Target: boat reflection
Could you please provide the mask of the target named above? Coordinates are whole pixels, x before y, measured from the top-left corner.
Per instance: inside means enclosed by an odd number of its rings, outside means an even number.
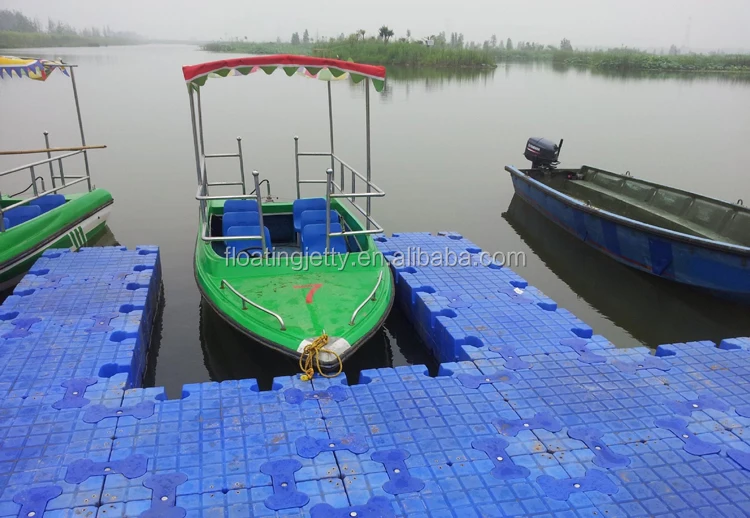
[[[87,247],[97,247],[116,246],[120,246],[119,240],[117,240],[109,226],[105,225],[104,230],[92,241],[86,244]]]
[[[750,321],[747,317],[747,308],[730,302],[715,298],[698,290],[662,279],[627,267],[602,255],[547,219],[518,196],[514,196],[503,216],[529,247],[554,274],[590,305],[615,325],[624,330],[640,344],[655,347],[660,344],[702,340],[719,341],[724,338],[750,335]]]
[[[300,374],[300,368],[296,361],[274,351],[248,338],[227,324],[210,306],[206,301],[202,300],[200,306],[200,339],[204,357],[204,362],[212,381],[218,381],[253,378],[257,380],[261,390],[270,390],[274,377]],[[437,370],[437,364],[402,313],[395,308],[386,320],[385,325],[350,358],[345,362],[345,373],[350,384],[357,383],[360,370],[404,365],[425,364],[433,375]]]
[[[104,230],[92,241],[86,244],[87,247],[119,246],[120,244],[117,240],[109,227],[105,225]],[[4,302],[7,297],[13,293],[14,287],[8,289],[0,292],[0,305]]]

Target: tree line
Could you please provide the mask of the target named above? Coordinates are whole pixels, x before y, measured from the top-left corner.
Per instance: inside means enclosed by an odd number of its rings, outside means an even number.
[[[30,34],[44,34],[62,36],[79,36],[85,38],[103,39],[113,38],[117,38],[121,39],[126,38],[137,39],[137,35],[129,32],[113,31],[109,26],[99,27],[90,27],[79,30],[68,24],[58,20],[48,19],[46,23],[42,23],[38,18],[33,19],[18,11],[10,10],[0,10],[0,31],[5,32],[12,32]]]

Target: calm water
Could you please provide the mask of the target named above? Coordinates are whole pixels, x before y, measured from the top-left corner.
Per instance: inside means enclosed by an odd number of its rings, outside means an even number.
[[[745,165],[750,134],[750,80],[704,76],[610,76],[538,65],[510,64],[489,73],[453,74],[394,71],[384,93],[373,95],[373,180],[389,194],[372,205],[377,219],[390,232],[454,230],[463,234],[488,251],[525,251],[528,263],[518,273],[622,347],[750,334],[748,311],[621,267],[565,235],[514,198],[504,164],[525,165],[522,152],[527,137],[566,138],[562,159],[566,166],[586,164],[619,171],[731,201],[741,197],[750,202],[750,176]],[[88,143],[109,145],[109,149],[90,154],[96,184],[113,192],[117,203],[109,225],[116,239],[124,245],[158,244],[162,251],[165,297],[159,344],[147,380],[176,394],[182,383],[252,376],[279,358],[267,359],[202,305],[191,268],[196,232],[195,174],[188,102],[180,65],[225,58],[184,46],[144,46],[115,48],[38,50],[28,52],[78,63],[77,76]],[[271,180],[275,195],[294,198],[293,135],[300,135],[301,150],[327,150],[326,83],[277,74],[209,80],[203,94],[208,152],[234,152],[236,136],[243,136],[247,170],[256,169]],[[56,73],[48,82],[0,81],[0,149],[42,147],[42,130],[50,130],[53,145],[75,145],[77,130],[69,80]],[[333,83],[337,154],[364,170],[364,108],[362,87],[345,82]],[[429,361],[408,323],[397,313],[356,362],[366,367]],[[303,163],[303,176],[322,178],[327,162],[310,159]],[[214,168],[215,179],[234,180],[235,162]],[[281,365],[277,374],[294,372],[294,365]],[[3,159],[2,169],[22,162]]]

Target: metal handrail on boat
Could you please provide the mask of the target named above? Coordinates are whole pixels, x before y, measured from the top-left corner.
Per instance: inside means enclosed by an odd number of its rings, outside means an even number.
[[[88,149],[101,149],[107,146],[81,146],[85,148],[52,157],[52,152],[55,148],[50,148],[49,137],[49,132],[44,131],[44,136],[46,148],[39,152],[46,152],[48,158],[19,166],[0,172],[0,178],[6,176],[28,170],[30,174],[31,182],[28,188],[17,194],[21,194],[32,187],[34,196],[23,199],[7,207],[0,206],[0,232],[6,231],[2,218],[5,212],[38,199],[45,195],[52,194],[83,181],[87,181],[89,193],[93,188],[91,181],[90,172],[86,153]],[[64,172],[63,160],[83,153],[85,161],[85,175],[79,176],[66,176]],[[36,168],[49,164],[49,172],[52,189],[46,190],[43,176],[37,176]],[[54,162],[58,164],[59,175],[55,174]],[[42,184],[42,192],[40,192],[37,183],[40,179]],[[60,181],[62,185],[57,184],[56,180]]]
[[[379,273],[378,279],[374,288],[365,300],[357,307],[353,313],[350,321],[350,325],[354,325],[356,317],[360,310],[370,301],[375,301],[376,297],[375,296],[378,288],[382,281],[383,275],[382,269]]]
[[[383,233],[383,228],[371,217],[371,199],[377,197],[384,197],[386,193],[366,177],[345,162],[332,151],[328,152],[299,152],[299,137],[294,136],[295,164],[297,188],[297,198],[301,196],[300,188],[301,184],[326,184],[326,203],[328,214],[330,214],[331,206],[331,199],[338,198],[348,199],[351,205],[366,219],[366,230],[330,232],[330,216],[326,218],[326,251],[330,250],[330,239],[334,237],[343,237],[376,234]],[[330,157],[332,167],[326,170],[326,180],[300,179],[300,172],[299,157]],[[351,173],[351,192],[346,192],[346,169]],[[366,192],[357,192],[357,177],[366,186]],[[340,183],[335,182],[334,167],[338,163],[340,170]],[[367,203],[365,209],[355,202],[359,198],[365,198]]]
[[[237,291],[230,283],[223,279],[222,280],[220,285],[220,289],[228,288],[236,295],[242,300],[242,309],[246,311],[248,304],[274,317],[279,321],[281,330],[283,331],[287,330],[285,324],[281,316],[274,312],[252,301]],[[382,271],[381,274],[382,277]]]

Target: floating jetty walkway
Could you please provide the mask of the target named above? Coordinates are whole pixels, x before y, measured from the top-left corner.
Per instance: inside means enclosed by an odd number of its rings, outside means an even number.
[[[646,348],[618,349],[511,271],[497,266],[431,267],[404,266],[395,269],[398,301],[441,363],[438,377],[430,377],[423,366],[365,370],[356,385],[348,386],[343,377],[302,382],[298,376],[275,379],[271,391],[259,391],[254,379],[185,385],[181,399],[167,400],[161,388],[139,388],[161,287],[158,248],[142,247],[131,251],[121,248],[91,248],[76,253],[48,250],[0,308],[0,517],[222,517],[311,516],[315,518],[557,516],[637,517],[642,516],[744,516],[750,513],[750,339],[743,338],[659,346],[655,354]],[[479,248],[459,235],[400,234],[376,239],[386,257],[409,253],[410,249],[479,253]]]

